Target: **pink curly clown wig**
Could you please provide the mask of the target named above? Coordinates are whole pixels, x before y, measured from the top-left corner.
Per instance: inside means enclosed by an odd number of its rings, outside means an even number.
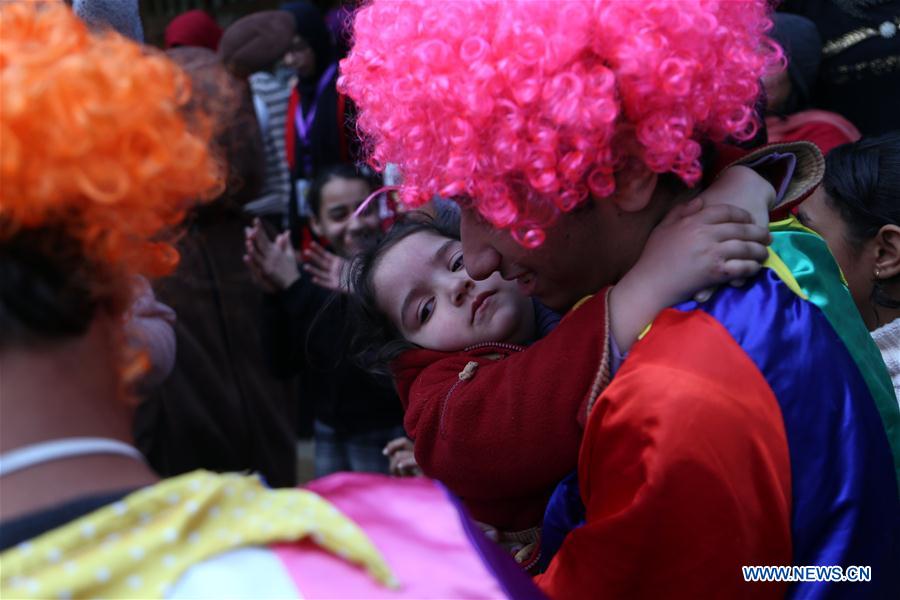
[[[466,199],[495,227],[510,229],[519,243],[532,248],[542,243],[545,229],[561,211],[572,211],[590,196],[607,197],[615,191],[615,172],[635,158],[657,173],[673,172],[691,186],[701,179],[701,142],[751,138],[759,127],[752,107],[760,93],[759,77],[782,60],[782,52],[763,35],[771,24],[766,0],[574,0],[562,1],[457,0],[452,2],[375,0],[355,13],[353,50],[341,64],[340,88],[359,106],[358,126],[376,169],[397,162],[405,178],[401,198],[406,205],[419,206],[435,194]]]

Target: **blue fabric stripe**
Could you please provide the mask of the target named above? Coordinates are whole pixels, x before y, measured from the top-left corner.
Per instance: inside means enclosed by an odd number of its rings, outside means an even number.
[[[546,596],[539,590],[526,573],[500,546],[488,540],[483,531],[479,529],[458,498],[439,482],[435,482],[444,492],[458,514],[462,528],[468,539],[473,549],[478,555],[484,568],[491,574],[505,593],[505,597],[516,600],[546,600]]]
[[[792,598],[852,597],[900,597],[900,504],[887,437],[869,389],[845,346],[818,307],[794,294],[774,272],[766,268],[751,284],[740,289],[724,286],[707,303],[686,302],[674,308],[685,311],[702,310],[721,323],[754,362],[767,381],[778,400],[784,419],[792,467],[792,530],[794,565],[871,565],[872,583],[798,583],[791,587]]]
[[[573,471],[560,482],[555,489],[548,503],[541,529],[541,555],[537,565],[540,571],[546,570],[550,562],[558,551],[569,532],[584,524],[585,518],[585,508],[580,495],[577,471]]]

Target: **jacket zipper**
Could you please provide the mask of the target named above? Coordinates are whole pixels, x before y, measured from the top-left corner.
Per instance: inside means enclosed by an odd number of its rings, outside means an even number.
[[[507,343],[493,342],[483,342],[469,346],[463,349],[463,352],[467,352],[478,349],[488,347],[493,347],[520,352],[526,350],[525,346]]]
[[[507,343],[493,342],[482,342],[464,348],[463,352],[468,352],[474,350],[488,347],[509,350],[509,351],[520,352],[526,350],[525,346]],[[443,435],[444,413],[451,397],[458,386],[468,380],[459,378],[453,384],[446,394],[441,407],[440,426],[440,430]]]

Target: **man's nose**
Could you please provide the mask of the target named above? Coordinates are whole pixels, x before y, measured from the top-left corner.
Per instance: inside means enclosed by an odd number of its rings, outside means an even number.
[[[471,209],[463,209],[461,216],[460,227],[462,246],[466,270],[471,277],[476,280],[483,280],[487,278],[494,272],[500,270],[501,256],[490,242],[491,230],[489,225],[479,220],[477,216],[473,214]]]

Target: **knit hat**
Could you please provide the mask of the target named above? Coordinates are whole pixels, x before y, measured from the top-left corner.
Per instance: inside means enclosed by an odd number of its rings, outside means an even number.
[[[291,14],[283,11],[275,10],[254,13],[237,20],[225,30],[219,45],[219,53],[225,66],[237,76],[244,77],[259,71],[269,70],[281,59],[290,48],[295,34],[295,21]]]
[[[822,39],[814,23],[805,17],[784,13],[777,13],[773,16],[774,26],[770,35],[783,49],[788,59],[787,70],[792,89],[791,96],[786,100],[783,112],[790,113],[809,107],[811,92],[817,78],[822,49]]]
[[[183,13],[172,19],[165,29],[165,48],[170,48],[180,46],[187,46],[204,47],[216,52],[223,32],[214,19],[204,11],[198,9]]]
[[[74,0],[72,6],[74,13],[92,28],[108,27],[138,43],[143,43],[144,39],[137,0]]]

